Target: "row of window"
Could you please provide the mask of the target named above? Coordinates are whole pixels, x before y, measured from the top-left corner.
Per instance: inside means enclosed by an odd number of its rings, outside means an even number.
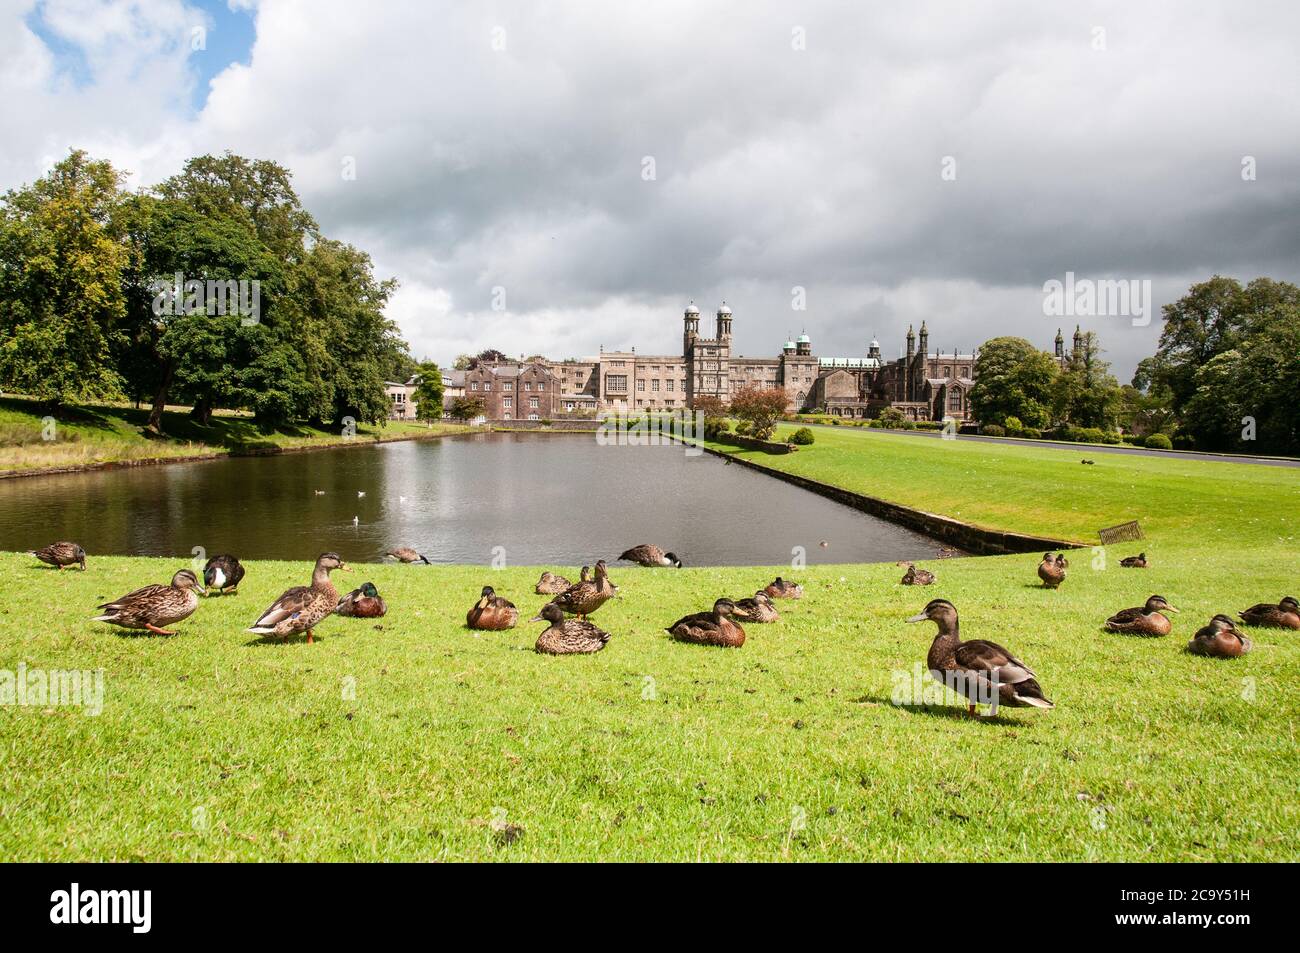
[[[514,381],[502,381],[502,391],[507,392],[514,392]],[[481,390],[484,392],[491,392],[493,388],[491,381],[483,381]],[[545,381],[537,381],[535,389],[540,392],[546,391]],[[470,387],[471,391],[480,391],[480,382],[472,381]],[[533,383],[524,381],[524,391],[533,391],[534,387]]]

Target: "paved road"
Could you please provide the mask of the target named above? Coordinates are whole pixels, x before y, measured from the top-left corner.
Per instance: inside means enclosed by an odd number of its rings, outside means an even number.
[[[957,436],[958,440],[1025,446],[1030,445],[1050,449],[1067,450],[1077,454],[1082,458],[1090,458],[1099,454],[1120,454],[1167,457],[1175,459],[1299,468],[1300,460],[1294,459],[1261,457],[1180,451],[1169,451],[1138,448],[1127,445],[1096,445],[1044,440],[1034,441],[979,435],[962,435]],[[923,438],[942,439],[942,433],[935,431],[913,430],[888,430],[883,432]],[[807,425],[832,429],[856,429],[850,427],[811,423]]]

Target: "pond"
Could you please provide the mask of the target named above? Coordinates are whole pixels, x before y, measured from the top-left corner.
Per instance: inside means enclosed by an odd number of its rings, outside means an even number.
[[[195,547],[252,559],[312,559],[324,550],[336,550],[351,562],[378,562],[386,549],[405,545],[419,550],[433,562],[487,564],[580,566],[648,541],[677,553],[686,565],[790,565],[793,547],[803,547],[809,564],[933,559],[942,546],[934,540],[711,455],[689,455],[682,446],[600,446],[592,434],[485,434],[300,453],[0,480],[0,550],[32,550],[57,539],[75,539],[90,553],[189,557]]]

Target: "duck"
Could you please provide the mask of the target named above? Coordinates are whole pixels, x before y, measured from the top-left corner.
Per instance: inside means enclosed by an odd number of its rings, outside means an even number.
[[[423,555],[411,548],[407,547],[398,547],[384,553],[384,555],[396,559],[405,564],[410,564],[421,561],[430,565],[430,561]]]
[[[801,599],[804,593],[803,586],[795,582],[786,580],[778,576],[774,581],[764,588],[765,594],[772,598]]]
[[[566,590],[553,598],[552,602],[566,612],[577,616],[582,619],[598,610],[606,602],[615,595],[616,589],[608,579],[605,561],[603,559],[596,562],[594,580],[584,580],[571,586]]]
[[[1239,657],[1250,651],[1253,645],[1252,641],[1238,632],[1232,619],[1224,614],[1215,614],[1207,625],[1198,630],[1185,649],[1189,653],[1208,657],[1229,658]]]
[[[1061,554],[1044,553],[1043,559],[1038,568],[1038,575],[1046,589],[1057,589],[1065,579],[1068,560]]]
[[[654,544],[641,544],[628,549],[619,556],[620,560],[633,562],[648,567],[664,567],[681,568],[683,564],[674,552],[666,552]]]
[[[544,570],[535,587],[535,593],[557,595],[569,588],[572,584],[567,578]],[[585,579],[590,571],[589,567],[584,566],[582,570]]]
[[[1136,568],[1143,569],[1148,568],[1148,562],[1144,552],[1136,556],[1131,556],[1121,559],[1120,564],[1122,568]]]
[[[205,590],[195,573],[188,568],[176,571],[168,585],[152,584],[136,590],[114,601],[102,604],[96,607],[105,610],[103,614],[93,617],[91,621],[102,621],[130,629],[144,629],[159,635],[169,636],[177,634],[165,628],[189,617],[199,606],[199,597]]]
[[[467,614],[466,623],[469,628],[474,629],[496,631],[506,630],[514,627],[518,620],[518,611],[514,604],[503,598],[496,595],[492,586],[483,586],[480,599]]]
[[[907,566],[906,571],[899,583],[906,585],[920,585],[924,586],[933,584],[936,578],[933,572],[923,569],[917,569],[911,561],[901,561],[895,565]]]
[[[939,628],[927,655],[927,666],[933,677],[968,699],[968,714],[975,715],[977,704],[990,704],[995,712],[998,704],[1015,707],[1055,708],[1054,703],[1045,697],[1033,671],[1002,646],[987,640],[962,641],[959,632],[959,617],[955,606],[948,600],[934,599],[922,611],[906,620],[910,623],[933,621]],[[996,685],[996,699],[992,691]]]
[[[83,548],[77,543],[68,541],[57,541],[41,549],[34,551],[28,551],[28,554],[47,564],[56,566],[60,571],[67,566],[77,564],[83,572],[86,568],[86,554]]]
[[[535,651],[540,654],[562,655],[567,654],[590,654],[601,651],[609,641],[610,634],[589,621],[578,619],[566,619],[564,610],[554,602],[546,604],[530,622],[546,621],[550,624],[539,636],[535,645]]]
[[[753,597],[734,601],[737,611],[737,617],[749,622],[760,623],[773,623],[779,621],[779,614],[770,597],[762,590],[757,590]]]
[[[1105,626],[1109,631],[1152,636],[1164,636],[1169,634],[1172,628],[1170,620],[1162,613],[1171,612],[1177,613],[1179,610],[1168,603],[1163,595],[1153,594],[1148,599],[1143,607],[1127,608],[1119,611],[1106,620]]]
[[[1240,618],[1249,626],[1284,628],[1295,630],[1300,629],[1300,605],[1295,597],[1286,596],[1276,605],[1258,604],[1239,613]]]
[[[283,641],[287,641],[291,635],[306,631],[308,645],[314,642],[314,627],[336,610],[339,603],[339,595],[330,578],[330,571],[352,572],[337,553],[328,552],[320,555],[315,563],[310,585],[293,587],[287,590],[261,614],[255,623],[246,630],[257,634],[278,636]]]
[[[214,590],[221,595],[236,593],[238,584],[245,575],[245,570],[237,557],[227,554],[215,555],[208,560],[204,568],[204,583],[206,588]]]
[[[735,648],[743,646],[745,639],[744,628],[731,618],[737,614],[737,607],[733,601],[727,598],[721,598],[715,601],[712,611],[690,614],[678,620],[666,629],[674,640],[695,644]]]
[[[365,582],[363,585],[343,596],[339,601],[335,610],[336,614],[347,617],[370,618],[380,618],[386,615],[387,606],[373,582]]]

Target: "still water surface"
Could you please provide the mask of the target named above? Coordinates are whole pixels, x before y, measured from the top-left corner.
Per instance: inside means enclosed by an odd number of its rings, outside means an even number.
[[[28,550],[58,539],[76,540],[91,553],[189,557],[195,546],[244,558],[312,559],[324,550],[336,550],[351,562],[378,562],[386,548],[409,545],[435,562],[488,564],[499,551],[508,564],[576,566],[614,557],[630,546],[651,541],[677,553],[687,565],[789,565],[795,545],[805,547],[809,564],[932,559],[941,547],[936,541],[710,455],[688,456],[680,445],[652,447],[599,446],[592,435],[484,434],[285,455],[0,480],[0,550]]]

